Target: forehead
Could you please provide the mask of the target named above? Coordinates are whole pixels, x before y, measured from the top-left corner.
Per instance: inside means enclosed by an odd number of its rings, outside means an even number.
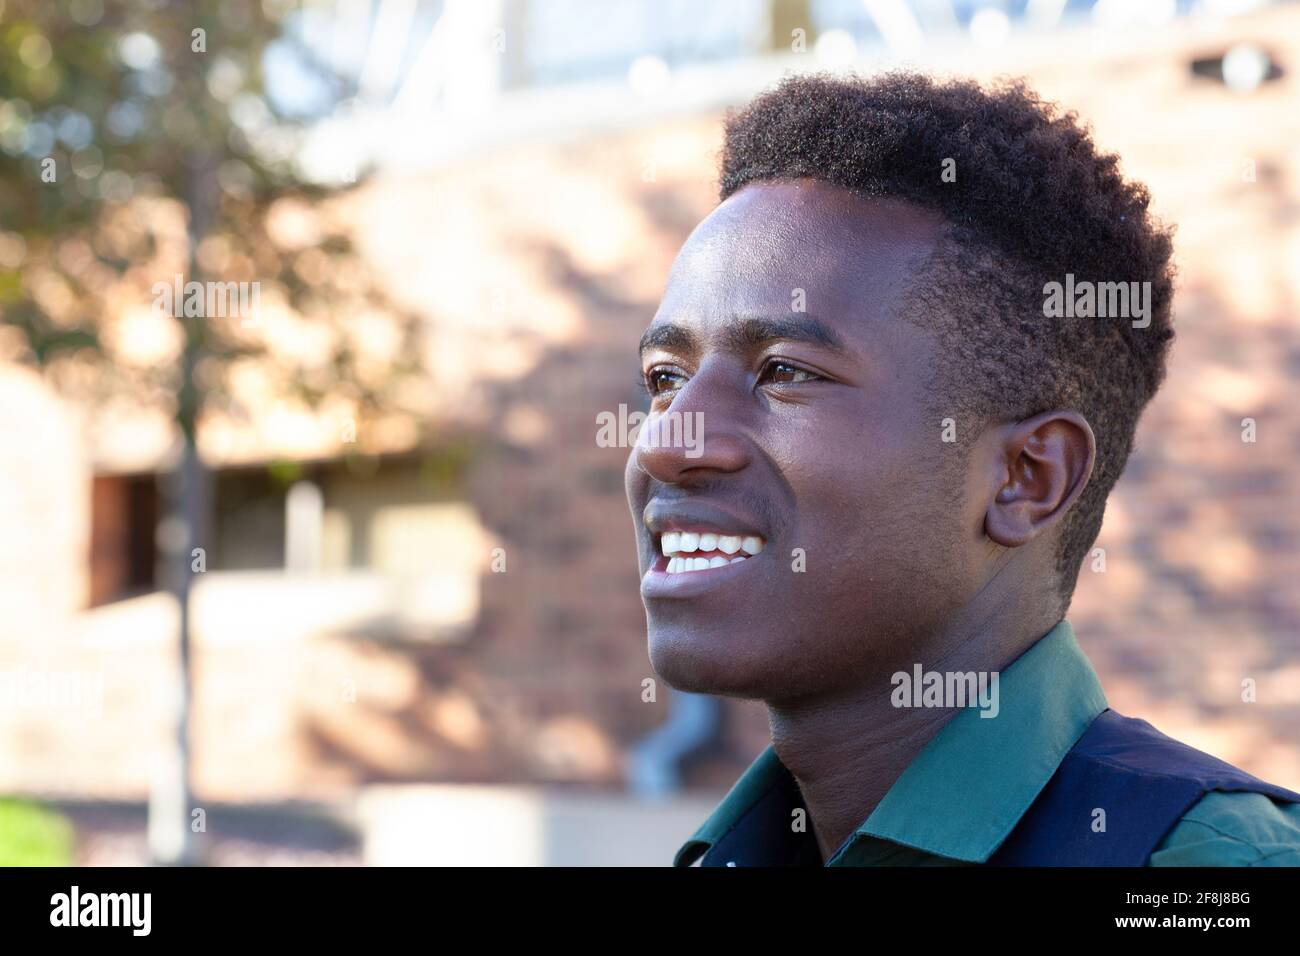
[[[805,179],[753,183],[733,194],[696,227],[677,257],[656,319],[691,325],[707,324],[728,316],[802,311],[852,326],[854,318],[868,318],[887,309],[908,286],[943,231],[942,218],[901,200],[866,198],[826,183]]]

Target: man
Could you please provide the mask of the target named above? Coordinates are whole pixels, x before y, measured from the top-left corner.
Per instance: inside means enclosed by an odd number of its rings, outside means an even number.
[[[1124,468],[1140,413],[1160,385],[1170,339],[1171,234],[1149,214],[1146,188],[1121,177],[1116,157],[1098,152],[1085,129],[1017,83],[991,88],[898,72],[870,79],[791,78],[728,120],[721,163],[721,203],[693,232],[674,264],[663,300],[640,345],[651,410],[627,465],[626,486],[637,530],[652,665],[679,690],[764,700],[773,740],[675,859],[705,865],[1239,865],[1300,864],[1300,794],[1267,784],[1112,711],[1065,618],[1079,569],[1100,529],[1106,497]],[[682,442],[693,421],[702,425],[702,442]]]

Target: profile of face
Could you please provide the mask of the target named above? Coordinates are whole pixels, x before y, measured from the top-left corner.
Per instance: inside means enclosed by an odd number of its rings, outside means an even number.
[[[754,182],[728,197],[694,230],[674,263],[663,300],[643,339],[642,366],[651,395],[650,415],[630,455],[624,479],[636,529],[651,661],[659,676],[678,689],[779,702],[794,701],[847,688],[873,674],[911,666],[927,636],[979,589],[990,545],[983,533],[988,481],[950,466],[932,383],[943,345],[922,323],[903,318],[907,292],[942,230],[939,218],[902,201],[865,198],[817,180]],[[701,424],[703,442],[672,441],[671,414],[680,437]]]

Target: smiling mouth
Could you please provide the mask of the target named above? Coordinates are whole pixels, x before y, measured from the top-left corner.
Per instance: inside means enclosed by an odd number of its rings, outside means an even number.
[[[660,539],[660,550],[667,563],[663,570],[669,574],[692,573],[741,562],[760,553],[763,549],[765,542],[761,537],[750,535],[730,535],[711,532],[669,531],[663,533]]]

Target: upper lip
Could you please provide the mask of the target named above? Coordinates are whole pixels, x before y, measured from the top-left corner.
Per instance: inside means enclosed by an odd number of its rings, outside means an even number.
[[[732,512],[722,507],[700,500],[687,500],[669,501],[651,500],[644,509],[643,516],[645,526],[657,538],[667,531],[713,532],[727,535],[756,536],[766,540],[768,535],[755,520]]]

